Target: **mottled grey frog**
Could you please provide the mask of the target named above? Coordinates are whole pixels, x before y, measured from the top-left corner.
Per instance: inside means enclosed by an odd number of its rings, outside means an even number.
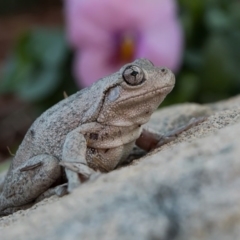
[[[156,67],[147,59],[138,59],[132,63],[124,65],[119,71],[94,83],[91,87],[86,88],[63,100],[43,113],[32,125],[28,131],[13,160],[5,180],[0,198],[0,215],[7,215],[19,209],[23,209],[36,200],[40,196],[47,196],[53,192],[61,196],[64,191],[70,192],[97,171],[104,172],[109,172],[125,161],[135,144],[148,151],[175,138],[177,134],[190,127],[183,128],[166,137],[143,130],[142,125],[149,121],[150,117],[174,86],[175,82],[175,77],[169,69]],[[67,183],[63,184],[64,178]]]

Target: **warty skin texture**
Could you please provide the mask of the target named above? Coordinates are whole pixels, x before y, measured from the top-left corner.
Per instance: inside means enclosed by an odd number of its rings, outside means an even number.
[[[132,63],[124,65],[119,71],[98,81],[90,87],[82,90],[63,100],[46,111],[34,122],[28,131],[14,158],[4,183],[3,191],[0,196],[0,215],[8,214],[24,207],[35,200],[65,178],[68,182],[66,191],[71,192],[74,188],[80,185],[82,177],[86,179],[96,171],[107,172],[116,168],[119,164],[124,162],[131,151],[137,139],[140,146],[145,139],[141,134],[143,125],[149,120],[151,115],[172,89],[175,83],[174,75],[169,69],[155,67],[148,59],[138,59]],[[65,189],[67,185],[60,185],[55,193],[61,188]],[[154,135],[154,145],[156,142],[156,135]]]

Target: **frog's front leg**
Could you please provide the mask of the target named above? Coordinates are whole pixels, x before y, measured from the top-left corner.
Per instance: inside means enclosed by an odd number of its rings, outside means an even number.
[[[63,147],[62,160],[59,164],[66,168],[65,169],[66,174],[68,181],[68,192],[70,192],[75,188],[79,186],[83,180],[88,179],[90,176],[94,171],[88,167],[86,159],[87,142],[85,138],[83,133],[81,133],[82,128],[80,127],[69,133],[68,133],[68,134],[64,143]]]
[[[166,135],[161,135],[157,133],[152,132],[145,129],[143,129],[141,134],[139,138],[137,139],[136,144],[138,146],[143,149],[147,151],[149,151],[161,146],[174,140],[183,132],[193,127],[206,120],[206,117],[200,117],[198,118],[192,118],[189,122],[189,123],[172,131]]]
[[[58,159],[50,155],[44,154],[33,157],[22,164],[16,168],[10,169],[5,179],[2,191],[0,197],[0,216],[10,214],[20,209],[24,209],[26,205],[30,204],[40,195],[46,191],[60,178],[61,174],[61,168]]]

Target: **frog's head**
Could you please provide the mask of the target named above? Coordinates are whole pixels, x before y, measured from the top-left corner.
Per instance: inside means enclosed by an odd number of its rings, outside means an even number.
[[[175,82],[174,74],[168,69],[164,67],[155,67],[148,59],[139,59],[131,63],[124,65],[117,74],[108,77],[110,78],[114,76],[115,79],[112,79],[115,83],[108,88],[105,92],[103,104],[97,119],[97,121],[105,124],[119,126],[129,126],[135,124],[143,124],[147,122],[152,114],[157,108],[167,95],[173,89]]]

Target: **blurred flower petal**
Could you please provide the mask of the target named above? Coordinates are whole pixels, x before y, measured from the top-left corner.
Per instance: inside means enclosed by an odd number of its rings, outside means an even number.
[[[74,72],[81,86],[88,86],[98,79],[118,70],[119,67],[125,63],[140,57],[144,57],[148,58],[156,65],[163,65],[175,70],[179,68],[182,49],[182,35],[180,25],[176,17],[176,4],[174,0],[130,0],[126,1],[118,0],[65,0],[66,10],[66,16],[67,32],[68,38],[76,53],[74,68]]]

